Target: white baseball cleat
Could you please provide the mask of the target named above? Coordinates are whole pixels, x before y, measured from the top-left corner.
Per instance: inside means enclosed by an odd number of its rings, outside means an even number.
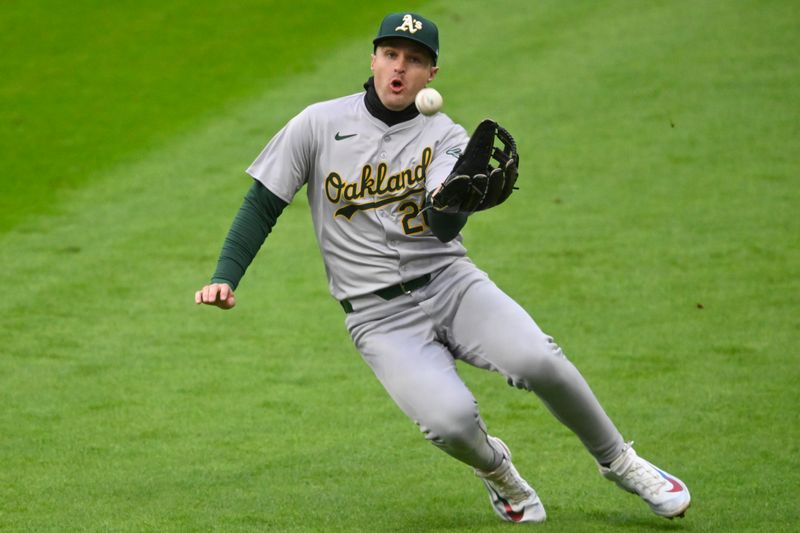
[[[691,500],[688,488],[680,479],[661,470],[638,456],[632,447],[632,443],[627,443],[619,457],[610,464],[608,468],[599,465],[600,472],[606,478],[614,482],[624,490],[639,495],[650,507],[655,514],[671,519],[677,516],[682,518],[686,510],[690,505]]]
[[[503,441],[498,438],[489,436],[488,440],[493,447],[503,455],[503,460],[500,466],[493,471],[487,472],[476,469],[475,474],[482,479],[489,493],[490,501],[495,512],[501,519],[512,522],[544,522],[546,518],[546,512],[534,489],[521,477],[512,463],[510,451]]]

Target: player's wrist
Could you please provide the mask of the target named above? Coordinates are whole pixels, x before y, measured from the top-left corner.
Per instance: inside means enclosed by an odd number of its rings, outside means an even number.
[[[212,277],[211,279],[211,283],[220,284],[225,284],[229,286],[232,292],[236,289],[236,285],[231,281],[223,278],[216,277]]]

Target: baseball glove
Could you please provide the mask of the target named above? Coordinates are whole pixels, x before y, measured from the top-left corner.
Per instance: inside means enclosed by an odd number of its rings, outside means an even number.
[[[429,196],[427,204],[437,211],[453,213],[455,212],[470,213],[491,208],[503,203],[511,194],[518,176],[519,157],[514,139],[508,131],[492,120],[486,119],[479,124],[470,139],[465,149],[456,162],[451,172],[437,192]],[[499,140],[503,147],[495,146],[495,139]]]

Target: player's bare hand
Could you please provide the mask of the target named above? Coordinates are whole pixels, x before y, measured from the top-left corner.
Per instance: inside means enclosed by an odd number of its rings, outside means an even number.
[[[235,306],[235,297],[233,289],[227,284],[223,283],[213,283],[205,286],[195,294],[195,300],[196,304],[201,304],[212,305],[224,309],[229,309]]]

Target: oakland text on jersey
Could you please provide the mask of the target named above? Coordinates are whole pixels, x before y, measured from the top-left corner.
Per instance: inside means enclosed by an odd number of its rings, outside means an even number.
[[[353,181],[344,180],[338,173],[332,172],[325,178],[325,191],[327,199],[332,203],[349,202],[362,199],[368,196],[381,197],[395,196],[395,193],[409,189],[420,190],[413,185],[421,184],[425,181],[426,171],[432,159],[432,148],[426,147],[422,152],[420,163],[411,168],[408,168],[387,177],[388,167],[385,162],[381,162],[374,171],[372,164],[366,164],[362,167],[360,179]],[[378,207],[405,198],[407,194],[402,194],[394,198],[387,198],[381,202],[373,202],[365,204],[351,204],[337,211],[336,215],[343,214],[349,219],[358,210]]]

